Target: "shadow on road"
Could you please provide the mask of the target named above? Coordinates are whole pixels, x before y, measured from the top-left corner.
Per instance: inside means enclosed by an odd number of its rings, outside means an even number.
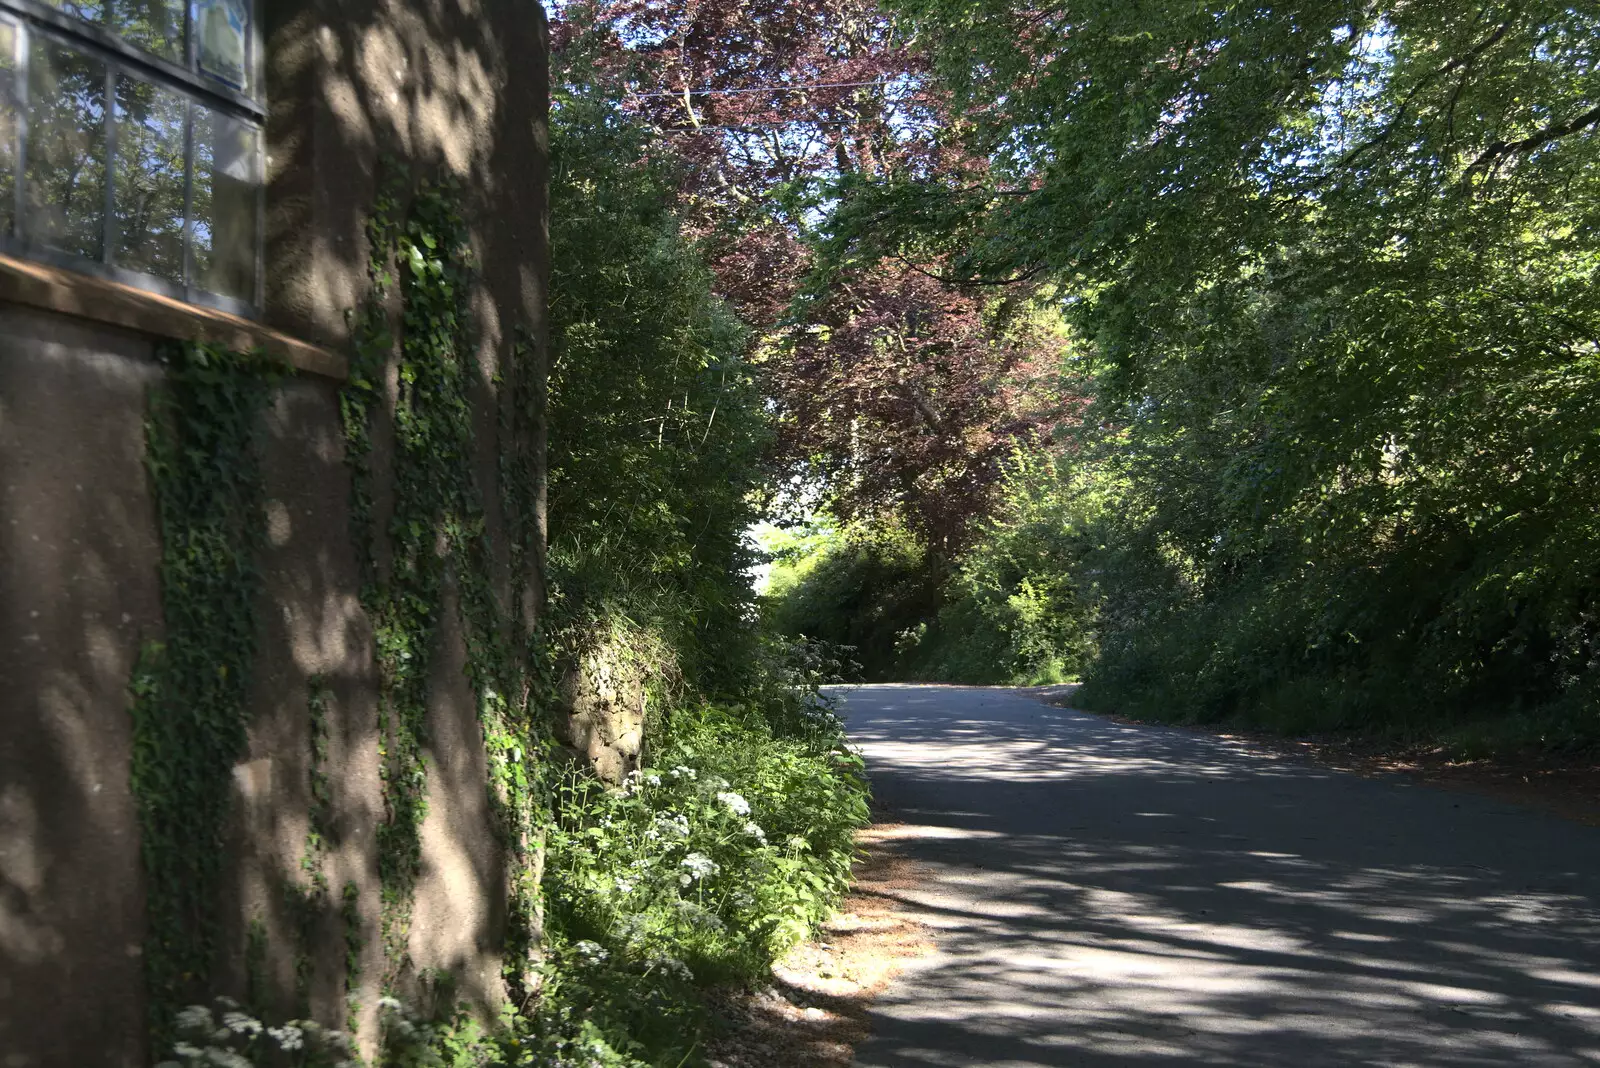
[[[875,1008],[873,1039],[858,1051],[858,1064],[875,1068],[945,1065],[1049,1066],[1178,1063],[1246,1065],[1593,1065],[1600,1055],[1600,831],[1475,797],[1446,793],[1396,779],[1363,780],[1215,738],[1108,721],[1043,706],[1005,691],[871,686],[846,698],[852,738],[864,749],[880,799],[914,830],[899,847],[936,874],[904,899],[939,933],[938,952],[910,970]]]

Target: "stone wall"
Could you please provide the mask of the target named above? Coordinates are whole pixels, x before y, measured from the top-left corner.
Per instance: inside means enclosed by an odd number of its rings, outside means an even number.
[[[627,651],[610,642],[596,644],[579,655],[566,671],[562,681],[562,700],[556,725],[558,737],[570,751],[572,757],[582,761],[604,781],[618,786],[642,764],[646,737],[648,668],[627,655]]]
[[[543,430],[536,424],[527,441],[501,441],[507,395],[498,377],[517,335],[533,340],[536,405],[542,401],[546,241],[546,29],[539,5],[505,2],[404,3],[295,0],[265,6],[268,58],[267,324],[332,356],[282,385],[266,421],[266,543],[249,750],[235,768],[227,901],[215,988],[239,993],[251,967],[261,970],[283,1009],[294,980],[296,937],[284,890],[300,876],[309,807],[310,704],[315,687],[325,710],[334,831],[324,868],[332,887],[356,886],[362,927],[362,1033],[373,1037],[381,960],[375,832],[384,815],[379,781],[377,696],[371,627],[363,612],[338,401],[340,356],[349,346],[347,313],[366,294],[366,225],[385,156],[419,178],[456,180],[471,230],[479,282],[471,297],[480,374],[474,397],[479,485],[494,487],[508,453],[542,486]],[[154,354],[161,339],[206,334],[163,312],[165,327],[135,328],[18,304],[15,290],[0,290],[0,686],[5,714],[0,734],[0,1063],[8,1067],[147,1064],[141,955],[145,934],[139,829],[128,778],[131,732],[127,686],[142,643],[162,637],[158,528],[143,458],[147,392],[162,374]],[[462,995],[486,1005],[499,997],[499,950],[504,930],[504,862],[491,823],[475,697],[463,673],[463,634],[448,603],[431,687],[428,813],[409,950],[416,968],[451,971]],[[335,917],[328,917],[313,953],[312,1005],[319,1019],[342,1022],[345,944]],[[495,598],[537,606],[542,562],[517,590],[502,559]],[[494,492],[485,492],[492,542],[503,530]],[[253,923],[267,954],[252,965],[245,957]]]

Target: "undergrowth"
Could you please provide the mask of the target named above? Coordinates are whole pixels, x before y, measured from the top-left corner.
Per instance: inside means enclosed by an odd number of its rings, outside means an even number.
[[[530,993],[488,1023],[455,1000],[446,982],[424,1006],[383,998],[380,1064],[386,1068],[494,1068],[498,1066],[566,1066],[570,1068],[679,1068],[696,1064],[710,1025],[703,1005],[706,988],[761,981],[777,956],[815,928],[842,894],[850,879],[855,831],[868,821],[867,786],[860,757],[849,748],[829,701],[816,689],[828,660],[813,647],[777,648],[740,703],[685,698],[669,713],[651,762],[631,774],[621,787],[608,786],[575,763],[559,782],[544,871],[545,942]],[[349,1035],[301,1019],[270,1026],[225,1000],[215,1010],[193,1005],[178,1015],[169,1065],[352,1067],[360,1063]]]
[[[993,514],[974,522],[971,539],[953,556],[932,552],[905,524],[884,520],[841,527],[825,523],[797,530],[766,529],[763,540],[775,560],[765,598],[769,618],[780,632],[855,646],[866,679],[1028,685],[1074,680],[1094,656],[1094,595],[1079,566],[1091,541],[1095,492],[1059,458],[1019,450],[1008,463]]]
[[[853,833],[867,818],[862,764],[837,735],[800,740],[775,736],[758,714],[707,705],[678,712],[671,738],[652,767],[635,772],[621,790],[609,790],[576,771],[562,787],[561,819],[551,838],[546,893],[551,936],[571,948],[562,984],[571,984],[574,969],[583,976],[580,998],[603,1019],[621,1013],[612,1026],[652,1055],[685,1052],[695,1032],[693,1000],[673,993],[686,985],[751,981],[765,974],[774,958],[819,923],[847,884],[854,852]],[[644,998],[595,995],[620,983]]]

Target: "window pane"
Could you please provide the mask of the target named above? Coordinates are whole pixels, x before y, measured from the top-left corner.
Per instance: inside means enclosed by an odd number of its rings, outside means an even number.
[[[14,24],[0,21],[0,235],[11,235],[14,216],[17,121],[16,104],[16,70],[15,55],[17,32]]]
[[[114,172],[115,264],[182,284],[183,276],[184,167],[186,99],[168,90],[124,76],[118,76],[116,94],[116,156]]]
[[[260,179],[257,167],[259,132],[244,123],[196,105],[195,112],[193,195],[193,250],[196,286],[213,293],[253,302],[256,288],[257,200]]]
[[[152,52],[174,62],[185,62],[182,52],[184,0],[112,0],[113,30],[129,43]]]
[[[30,51],[28,140],[26,158],[26,236],[32,241],[69,254],[97,260],[102,257],[105,199],[105,66],[36,34]]]

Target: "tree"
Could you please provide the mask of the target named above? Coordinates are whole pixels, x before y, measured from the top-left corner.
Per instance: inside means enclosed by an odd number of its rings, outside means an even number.
[[[828,252],[841,271],[891,254],[1001,288],[1053,279],[1097,377],[1094,424],[1108,427],[1096,450],[1124,490],[1104,515],[1103,552],[1089,567],[1101,594],[1100,653],[1088,693],[1211,717],[1246,708],[1346,722],[1487,707],[1566,707],[1593,729],[1600,600],[1600,457],[1592,430],[1600,394],[1600,17],[1575,5],[1422,2],[1236,4],[904,0],[899,6],[969,119],[964,142],[988,170],[851,181],[830,228]]]
[[[778,431],[786,455],[802,460],[833,490],[835,514],[845,522],[904,517],[939,559],[949,561],[993,505],[1004,462],[1019,445],[1050,446],[1058,425],[1077,411],[1077,399],[1063,387],[1062,354],[1066,344],[1057,319],[1027,298],[1009,301],[947,285],[911,267],[882,265],[837,279],[811,306],[772,372],[785,403]]]
[[[1039,403],[1031,381],[1060,356],[1060,337],[1030,325],[1037,312],[1015,297],[1005,303],[909,270],[895,260],[863,266],[848,283],[815,300],[803,285],[813,265],[811,242],[841,176],[948,173],[982,165],[950,138],[944,97],[930,86],[925,59],[874,4],[861,0],[766,0],[762,3],[667,4],[652,0],[588,0],[561,8],[557,50],[569,78],[604,87],[654,133],[679,172],[679,209],[716,273],[718,290],[756,330],[751,343],[780,420],[772,462],[785,474],[826,483],[829,505],[843,518],[896,510],[937,544],[949,541],[987,508],[999,458],[1017,441],[1036,436],[1062,414]]]
[[[577,617],[606,611],[665,629],[690,681],[714,690],[713,673],[736,674],[743,669],[731,651],[747,626],[751,595],[744,532],[753,520],[753,498],[769,424],[745,354],[745,328],[712,290],[712,278],[669,209],[671,172],[648,154],[649,137],[600,96],[563,94],[552,113],[552,361],[549,383],[549,555],[559,609]]]

